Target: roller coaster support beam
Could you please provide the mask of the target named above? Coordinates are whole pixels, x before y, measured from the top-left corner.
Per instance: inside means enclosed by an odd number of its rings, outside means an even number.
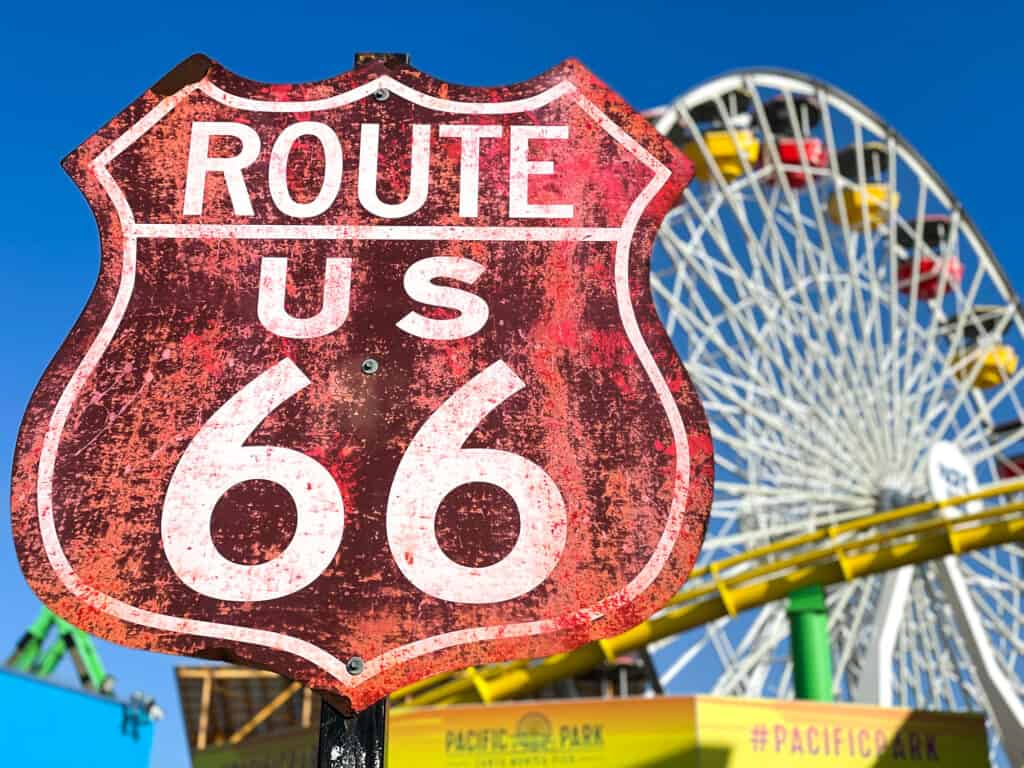
[[[831,645],[828,627],[828,619],[824,589],[818,584],[796,590],[790,594],[787,611],[791,629],[790,642],[791,654],[794,667],[794,682],[796,697],[800,699],[828,702],[833,700]]]

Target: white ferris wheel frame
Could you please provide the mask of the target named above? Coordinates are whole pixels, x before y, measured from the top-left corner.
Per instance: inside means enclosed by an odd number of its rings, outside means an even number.
[[[1007,276],[973,222],[926,160],[875,113],[841,90],[801,74],[779,70],[756,69],[733,72],[707,81],[676,100],[653,121],[663,135],[680,125],[695,136],[699,129],[688,113],[694,106],[714,101],[724,115],[723,95],[740,89],[754,93],[759,87],[785,93],[792,112],[792,96],[807,96],[817,101],[827,122],[829,108],[845,116],[856,127],[857,146],[863,151],[863,130],[884,138],[890,156],[897,155],[921,184],[918,207],[922,215],[927,194],[950,211],[950,224],[985,265],[990,280],[1008,311],[999,321],[1000,331],[1012,323],[1021,328],[1020,304]],[[1007,754],[1014,764],[1024,764],[1024,708],[1020,701],[1020,684],[1014,685],[998,662],[977,605],[971,599],[961,566],[954,558],[947,558],[932,569],[963,643],[961,653],[973,662],[980,688]],[[871,602],[875,606],[877,630],[862,649],[861,674],[853,693],[856,700],[890,707],[894,702],[894,657],[909,644],[907,614],[915,570],[911,566],[885,575],[876,589],[862,588],[858,607],[861,616]],[[751,652],[759,636],[777,637],[788,632],[783,610],[763,610],[746,632],[738,648],[732,675],[757,674],[759,659],[742,657],[742,651]],[[682,653],[661,677],[665,685],[707,644],[716,645],[724,619],[709,626],[704,636]],[[747,159],[741,158],[744,174],[730,184],[711,163],[710,173],[721,196],[717,206],[727,205],[728,191],[759,184]],[[963,377],[956,396],[958,404],[969,397],[976,401],[979,414],[990,414],[992,407],[973,389],[972,382],[982,362],[979,358]],[[860,233],[852,230],[844,205],[841,225],[844,243],[855,242]],[[938,653],[937,639],[923,625],[917,629],[924,643]],[[1010,442],[1010,438],[989,447],[981,460],[996,458]],[[770,132],[763,141],[776,166],[782,166]],[[979,269],[966,301],[972,305],[983,275]],[[893,232],[894,212],[890,212],[890,255],[895,264]],[[950,408],[950,422],[943,421],[936,433],[940,434],[951,425],[957,407]],[[1009,393],[1022,378],[1019,372],[1005,382]],[[955,331],[958,341],[963,338],[965,318],[960,318]],[[735,126],[724,124],[734,145],[738,145]],[[813,173],[801,148],[801,163],[804,173]],[[666,225],[661,236],[670,240],[676,236]],[[757,100],[758,117],[765,123],[763,105]],[[936,326],[944,319],[938,311],[932,325]],[[942,274],[939,292],[944,292],[946,275]],[[909,303],[917,304],[916,284]],[[934,328],[929,333],[928,343],[935,344]],[[890,191],[896,188],[892,177],[888,182]],[[676,317],[669,318],[670,335]],[[661,298],[672,302],[662,289]],[[928,356],[938,351],[930,346]],[[920,227],[915,242],[920,244]],[[851,603],[852,590],[845,600]],[[861,182],[866,176],[861,166]]]

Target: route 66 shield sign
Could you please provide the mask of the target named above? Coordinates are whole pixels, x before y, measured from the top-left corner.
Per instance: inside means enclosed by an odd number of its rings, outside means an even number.
[[[129,646],[251,663],[346,698],[359,710],[406,682],[467,665],[558,652],[625,629],[658,609],[686,578],[702,542],[712,491],[711,443],[699,401],[659,321],[648,288],[649,253],[657,226],[690,177],[689,164],[640,117],[575,61],[530,81],[496,89],[445,84],[409,67],[373,63],[328,81],[298,85],[256,84],[196,55],[183,63],[72,153],[63,163],[94,209],[101,236],[101,270],[90,302],[39,384],[26,413],[17,445],[12,506],[19,559],[31,587],[56,612],[88,631]]]

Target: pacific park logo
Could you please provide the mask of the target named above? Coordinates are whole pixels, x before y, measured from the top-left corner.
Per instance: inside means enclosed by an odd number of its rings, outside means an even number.
[[[505,754],[542,753],[599,749],[604,747],[604,724],[597,722],[573,722],[561,724],[556,728],[547,716],[539,712],[526,712],[513,727],[455,729],[445,730],[445,751],[449,754]]]

